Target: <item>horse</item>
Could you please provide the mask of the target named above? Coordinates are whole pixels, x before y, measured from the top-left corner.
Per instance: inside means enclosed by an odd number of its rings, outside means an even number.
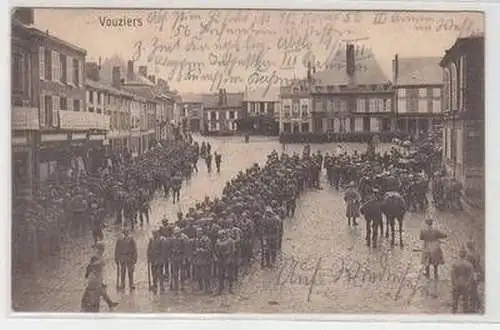
[[[360,213],[363,214],[366,222],[366,238],[367,246],[372,246],[374,249],[377,245],[378,230],[380,229],[381,235],[383,234],[383,218],[381,208],[383,202],[372,195],[365,204],[360,208]]]
[[[399,221],[398,222],[400,245],[400,247],[403,247],[403,220],[408,208],[407,204],[403,197],[399,193],[395,192],[387,192],[384,197],[381,204],[381,212],[385,215],[386,219],[386,228],[385,237],[388,238],[389,236],[389,227],[391,232],[391,246],[394,246],[395,242],[395,220]]]

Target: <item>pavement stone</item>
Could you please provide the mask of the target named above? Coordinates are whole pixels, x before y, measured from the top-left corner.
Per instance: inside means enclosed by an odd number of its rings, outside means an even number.
[[[450,235],[443,247],[446,264],[440,268],[440,279],[436,286],[420,277],[420,253],[412,251],[421,247],[417,236],[427,213],[408,213],[404,222],[404,247],[390,247],[386,239],[375,249],[367,248],[364,238],[364,220],[359,220],[360,227],[349,227],[345,218],[345,208],[341,193],[329,187],[323,176],[322,189],[308,191],[299,199],[295,217],[286,220],[284,241],[279,263],[272,269],[263,269],[256,263],[246,270],[235,288],[235,294],[206,295],[193,291],[192,285],[186,285],[186,292],[155,295],[148,291],[145,251],[151,231],[159,226],[163,215],[175,220],[178,209],[184,211],[206,196],[220,195],[226,181],[255,162],[262,163],[273,149],[281,152],[281,146],[276,140],[267,138],[254,138],[247,144],[240,138],[194,138],[211,142],[213,150],[223,154],[221,173],[207,173],[205,165],[201,160],[198,164],[200,172],[182,187],[180,204],[175,204],[159,195],[153,201],[151,223],[133,233],[138,245],[139,259],[136,269],[136,290],[132,292],[115,292],[114,243],[119,233],[111,226],[105,234],[107,268],[106,275],[110,295],[120,303],[115,312],[132,312],[223,313],[227,312],[254,313],[450,313],[450,266],[462,244],[470,238],[474,239],[484,254],[484,216],[472,222],[465,212],[448,212],[430,211],[437,221],[436,225]],[[26,312],[79,312],[80,300],[85,286],[84,269],[92,253],[90,235],[73,241],[57,256],[38,266],[36,272],[13,280],[13,310]],[[312,150],[334,151],[336,144],[312,145]],[[363,144],[344,144],[347,148],[362,151],[367,147]],[[286,149],[301,152],[302,145],[288,145]],[[429,295],[433,290],[438,293],[437,299]],[[102,307],[104,313],[108,307]]]

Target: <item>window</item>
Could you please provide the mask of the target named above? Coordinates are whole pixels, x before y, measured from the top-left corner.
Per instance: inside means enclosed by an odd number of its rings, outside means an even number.
[[[73,111],[78,111],[76,112],[80,111],[80,100],[76,99],[74,100],[73,101]]]
[[[422,98],[428,97],[427,96],[427,89],[425,88],[419,88],[418,93],[419,93],[419,97]]]
[[[308,133],[309,131],[309,123],[302,123],[301,126],[301,131],[304,133]]]
[[[53,111],[52,98],[50,95],[46,95],[45,97],[44,95],[45,114],[45,124],[50,127],[52,125],[53,115]]]
[[[61,72],[60,73],[60,81],[66,83],[67,81],[67,58],[65,55],[61,54],[60,55],[60,60],[59,58]]]
[[[215,121],[211,121],[213,122],[210,122],[210,129],[212,130],[216,130],[217,128],[217,123]]]
[[[297,102],[293,104],[293,117],[298,117],[299,115],[299,105]]]
[[[370,117],[364,117],[363,120],[363,131],[365,132],[369,132],[370,130]]]
[[[11,68],[12,90],[16,92],[23,92],[24,90],[24,58],[23,54],[17,52],[12,54]]]
[[[260,112],[260,103],[255,103],[255,112],[258,113]]]
[[[327,107],[326,107],[328,112],[334,112],[334,102],[332,98],[328,98],[327,101]]]
[[[250,108],[250,113],[255,113],[255,103],[253,102],[249,102]]]
[[[308,106],[307,104],[303,104],[301,107],[302,116],[304,117],[308,117],[309,113],[308,115]]]
[[[212,120],[216,120],[217,118],[216,113],[217,112],[214,111],[210,112],[210,119]]]
[[[407,92],[407,112],[414,112],[414,113],[418,112],[419,107],[419,103],[418,90],[414,89],[408,89]]]
[[[314,110],[319,112],[324,111],[323,104],[323,100],[319,97],[315,97],[314,100]]]
[[[67,72],[66,83],[69,84],[73,84],[73,70],[70,68],[72,68],[73,58],[69,56],[66,56],[66,74]]]
[[[235,112],[234,111],[230,111],[229,114],[229,119],[235,119]]]
[[[60,97],[60,110],[68,110],[67,107],[67,98],[64,97]]]
[[[402,88],[398,89],[398,97],[401,98],[405,98],[406,96],[406,90],[405,88]]]
[[[73,73],[73,84],[76,86],[80,86],[80,67],[78,59],[73,59],[73,65],[72,69]]]
[[[101,92],[97,92],[97,104],[100,105],[102,100],[102,96]]]
[[[436,99],[441,99],[441,88],[433,88],[433,98]]]
[[[265,107],[265,102],[261,102],[260,105],[260,112],[263,113],[264,113],[266,108]]]
[[[267,105],[267,110],[268,114],[272,115],[272,113],[273,115],[275,110],[275,106],[274,102],[269,102]]]
[[[283,127],[284,133],[291,133],[291,124],[289,123],[284,123]]]
[[[90,104],[93,104],[94,103],[93,98],[94,92],[91,90],[89,90],[87,91],[88,95],[88,99]]]
[[[327,129],[329,130],[333,130],[334,128],[334,119],[328,119],[327,124]]]
[[[382,120],[382,131],[387,132],[391,130],[391,123],[390,119],[384,118]]]
[[[50,50],[51,49],[45,49],[44,52],[44,66],[45,70],[44,77],[46,80],[52,80],[52,54]]]
[[[289,118],[290,116],[290,107],[289,105],[285,105],[283,109],[284,110],[284,114],[285,118]]]
[[[73,100],[71,98],[67,98],[67,110],[69,111],[73,111]]]
[[[362,98],[357,98],[356,101],[356,112],[366,112],[366,99]]]
[[[336,112],[340,112],[341,110],[341,103],[340,99],[335,99],[334,104],[334,111]]]
[[[391,112],[392,110],[392,102],[391,98],[388,98],[384,100],[385,106],[385,112]]]

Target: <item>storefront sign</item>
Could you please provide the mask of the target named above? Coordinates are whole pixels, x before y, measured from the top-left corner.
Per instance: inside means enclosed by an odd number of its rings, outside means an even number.
[[[60,128],[63,129],[86,130],[92,129],[109,130],[110,128],[110,117],[106,115],[95,113],[83,112],[63,111],[59,111],[60,121]]]
[[[36,130],[40,129],[38,114],[38,108],[19,107],[15,106],[12,112],[12,130]]]

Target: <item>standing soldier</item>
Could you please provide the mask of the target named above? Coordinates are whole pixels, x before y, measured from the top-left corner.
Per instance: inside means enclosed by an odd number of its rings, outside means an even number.
[[[180,192],[182,185],[182,176],[179,171],[174,176],[172,180],[173,200],[173,204],[180,201]]]
[[[264,247],[263,251],[264,259],[264,267],[270,267],[274,264],[276,260],[278,244],[280,232],[280,219],[275,215],[270,207],[268,207],[265,212],[263,223],[263,241]]]
[[[471,281],[470,290],[470,300],[471,306],[469,306],[472,312],[476,312],[480,310],[482,306],[479,296],[478,287],[478,283],[482,280],[483,276],[483,272],[481,264],[480,255],[475,249],[473,241],[468,241],[466,244],[466,254],[467,252],[466,258],[472,265],[474,269],[474,273]]]
[[[118,284],[119,289],[125,289],[125,273],[128,273],[129,282],[129,286],[130,290],[135,290],[134,281],[134,271],[135,265],[137,261],[137,248],[136,243],[133,237],[129,235],[129,230],[125,228],[123,231],[123,236],[118,239],[115,246],[115,262],[120,270],[120,280]]]
[[[205,158],[205,160],[207,168],[207,170],[210,174],[211,171],[212,165],[212,156],[208,151]]]
[[[361,197],[356,188],[354,182],[351,182],[348,186],[344,196],[344,200],[346,203],[346,214],[348,221],[348,225],[351,226],[351,220],[352,218],[353,226],[357,226],[356,218],[360,216],[359,211],[360,207]]]
[[[233,271],[233,277],[235,281],[237,281],[239,273],[239,268],[241,260],[242,250],[242,238],[243,234],[241,229],[237,227],[233,227],[231,230],[230,235],[234,242],[235,250],[234,254]]]
[[[90,220],[93,239],[94,239],[94,245],[95,247],[98,242],[103,240],[103,229],[104,227],[103,220],[102,216],[99,211],[98,206],[95,202],[91,206]]]
[[[159,231],[153,231],[153,237],[149,241],[147,249],[147,259],[148,267],[150,267],[152,278],[152,287],[149,289],[156,294],[158,289],[158,281],[160,285],[160,293],[164,293],[163,270],[163,247],[162,242]]]
[[[462,249],[459,253],[459,259],[452,266],[451,272],[452,294],[452,312],[455,313],[457,312],[458,304],[459,299],[462,298],[463,313],[469,312],[469,292],[471,283],[473,280],[474,269],[472,264],[467,260],[467,255],[466,251]]]
[[[217,265],[218,289],[218,294],[221,294],[224,287],[224,280],[227,279],[229,287],[229,292],[232,293],[233,282],[234,280],[233,276],[234,274],[233,267],[235,250],[235,246],[234,241],[227,230],[220,230],[218,238],[215,245],[215,261]]]
[[[217,172],[218,173],[220,173],[221,158],[221,154],[220,154],[216,152],[214,154],[215,161]]]
[[[433,227],[433,219],[426,219],[425,221],[426,227],[421,230],[420,234],[420,238],[423,242],[422,257],[422,263],[425,268],[425,275],[428,279],[430,276],[430,265],[433,265],[434,271],[434,276],[435,280],[438,280],[438,266],[444,264],[444,259],[442,251],[440,245],[440,240],[448,236],[437,229]]]
[[[142,187],[139,191],[139,202],[138,200],[139,206],[139,215],[141,228],[143,226],[144,222],[144,216],[146,219],[147,224],[149,224],[149,215],[150,211],[149,198],[147,191],[143,188]]]
[[[174,230],[174,236],[171,242],[171,261],[170,259],[171,267],[171,276],[170,289],[177,291],[179,290],[179,282],[181,291],[185,290],[184,289],[184,269],[185,249],[186,241],[180,229],[176,227]]]
[[[197,243],[195,248],[193,261],[194,267],[194,271],[195,279],[198,281],[199,289],[206,293],[210,293],[210,280],[212,260],[212,256],[211,243],[208,237],[203,235]],[[199,233],[200,235],[203,233]]]

